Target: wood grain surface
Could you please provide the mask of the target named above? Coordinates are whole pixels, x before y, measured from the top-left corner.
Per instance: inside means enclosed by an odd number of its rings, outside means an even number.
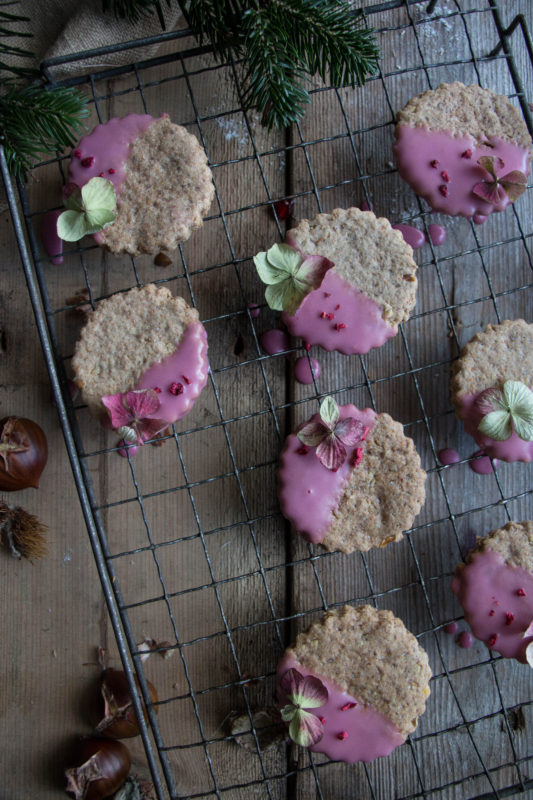
[[[286,132],[265,132],[256,113],[243,114],[234,66],[216,66],[209,56],[196,56],[94,82],[100,118],[147,110],[155,116],[165,111],[202,140],[212,166],[218,195],[205,223],[162,269],[148,255],[132,260],[108,255],[86,240],[81,249],[68,245],[63,264],[56,267],[40,252],[58,343],[66,372],[83,317],[65,305],[88,282],[95,300],[149,281],[160,281],[198,307],[208,333],[211,376],[192,412],[161,447],[144,446],[132,461],[117,457],[114,440],[74,401],[84,464],[91,476],[96,510],[106,530],[109,560],[135,642],[148,637],[173,645],[170,659],[154,654],[143,663],[144,673],[159,689],[158,725],[178,797],[264,798],[387,799],[420,796],[450,800],[487,795],[533,777],[531,677],[527,667],[490,657],[482,643],[464,651],[441,629],[451,619],[465,628],[460,608],[449,588],[450,575],[475,538],[509,519],[531,518],[532,467],[524,464],[502,465],[495,475],[477,476],[466,463],[442,470],[435,454],[443,447],[455,447],[466,460],[476,449],[452,413],[448,392],[449,366],[461,346],[490,322],[520,316],[533,321],[532,265],[533,203],[531,190],[512,208],[475,228],[466,220],[430,216],[393,169],[391,149],[394,112],[414,94],[444,81],[478,82],[514,97],[515,92],[505,57],[486,58],[498,40],[486,0],[440,0],[437,21],[425,18],[425,3],[371,15],[382,45],[381,75],[361,90],[314,87],[313,103],[301,124]],[[86,712],[97,675],[96,650],[104,646],[114,667],[119,661],[55,410],[7,209],[1,198],[0,413],[30,416],[46,430],[51,454],[39,488],[1,498],[24,506],[49,526],[49,556],[33,565],[0,553],[0,578],[5,598],[0,648],[1,800],[51,800],[62,797],[62,762],[69,741],[91,731]],[[228,736],[228,714],[273,703],[275,666],[287,643],[325,609],[347,602],[372,602],[399,615],[428,652],[434,676],[428,708],[411,740],[385,760],[349,766],[282,745],[263,753],[238,747]],[[419,290],[414,316],[387,345],[361,358],[313,350],[323,369],[316,383],[306,387],[294,381],[294,360],[306,352],[294,341],[289,355],[266,356],[259,347],[260,334],[278,325],[279,315],[266,307],[251,257],[281,237],[269,201],[295,195],[296,218],[371,201],[377,214],[420,227],[437,221],[447,228],[444,246],[418,250]],[[284,436],[317,409],[317,393],[386,411],[406,425],[428,472],[426,504],[403,542],[363,555],[327,554],[293,536],[279,513],[275,483],[276,462]],[[38,232],[44,210],[60,205],[58,163],[36,167],[27,186],[33,224]],[[513,38],[515,56],[529,99],[533,100],[531,67],[519,31]],[[522,11],[532,25],[530,2],[514,0],[501,4],[505,20]],[[247,313],[250,301],[263,305],[257,319]],[[136,762],[144,762],[141,744],[130,745]],[[94,109],[88,126],[99,122]]]

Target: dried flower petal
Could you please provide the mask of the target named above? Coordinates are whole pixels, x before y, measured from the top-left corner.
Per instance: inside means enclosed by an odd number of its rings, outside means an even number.
[[[486,435],[498,441],[507,440],[512,434],[514,430],[519,438],[525,441],[533,441],[533,393],[526,385],[519,381],[506,381],[503,386],[503,390],[495,389],[487,390],[481,394],[476,403],[478,410],[485,414],[478,426],[479,430]],[[495,409],[487,413],[485,409]]]
[[[478,429],[485,435],[497,441],[504,441],[510,438],[512,434],[511,416],[508,411],[495,411],[491,412],[484,417],[478,425]]]
[[[293,705],[303,708],[313,708],[322,706],[327,702],[328,696],[328,690],[319,678],[311,675],[304,677],[296,668],[291,668],[285,672],[280,681],[280,688],[287,696]]]
[[[318,446],[316,452],[316,456],[326,468],[335,471],[341,467],[346,458],[346,449],[343,443],[336,437],[334,433],[330,433]]]
[[[320,408],[320,416],[324,423],[332,429],[338,422],[340,414],[338,406],[336,402],[332,397],[328,396],[322,401]]]
[[[309,747],[318,743],[323,738],[323,726],[318,717],[311,713],[300,709],[295,714],[289,726],[289,734],[292,740],[297,744],[303,747]]]
[[[483,181],[475,184],[472,190],[473,194],[490,204],[496,205],[502,202],[506,196],[506,192],[503,186],[502,187],[498,181],[491,182],[491,183]]]
[[[352,446],[358,443],[362,438],[366,427],[357,419],[349,417],[338,422],[335,428],[335,435],[344,445]]]
[[[135,390],[125,393],[102,397],[102,402],[109,411],[112,427],[117,430],[118,435],[129,443],[142,445],[148,440],[154,438],[157,434],[168,426],[168,421],[150,417],[160,409],[160,402],[157,392],[151,388],[142,390]]]
[[[265,297],[269,307],[275,310],[284,311],[289,314],[294,314],[307,294],[320,285],[327,270],[334,265],[326,258],[316,255],[306,256],[288,244],[275,244],[266,252],[260,252],[254,258],[254,263],[260,278],[267,286]]]
[[[319,421],[313,422],[312,420],[304,425],[297,434],[298,439],[304,444],[312,447],[317,446],[322,442],[324,438],[330,434],[331,430]]]
[[[495,160],[493,156],[483,156],[478,159],[477,164],[489,175],[483,182],[477,183],[472,190],[474,194],[489,203],[495,205],[501,203],[507,196],[510,202],[515,202],[521,195],[525,191],[527,183],[527,177],[520,170],[514,170],[502,176],[497,177],[496,172]],[[505,165],[502,159],[498,158],[497,166],[502,170]]]
[[[502,390],[497,388],[490,388],[481,392],[475,400],[475,407],[481,414],[486,415],[493,411],[504,410],[507,408],[504,395]]]

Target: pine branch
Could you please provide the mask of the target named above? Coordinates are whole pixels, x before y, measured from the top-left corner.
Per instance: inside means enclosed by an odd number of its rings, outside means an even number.
[[[85,97],[74,89],[68,88],[56,88],[48,91],[38,84],[23,88],[11,87],[7,93],[0,97],[0,142],[4,147],[6,158],[11,171],[16,178],[24,177],[32,165],[33,160],[43,153],[53,153],[73,145],[82,128],[81,120],[89,114]]]
[[[133,23],[137,23],[142,19],[152,14],[155,9],[159,19],[162,29],[165,30],[165,22],[161,6],[160,0],[102,0],[102,10],[105,12],[112,11],[117,19],[126,19]],[[171,0],[164,0],[170,9],[171,4]]]
[[[2,59],[6,56],[13,56],[17,58],[26,59],[34,57],[34,53],[18,46],[8,44],[5,40],[11,37],[31,38],[31,33],[17,26],[15,29],[8,27],[14,23],[26,22],[30,21],[28,17],[6,11],[4,9],[11,6],[18,5],[18,0],[7,0],[7,2],[0,2],[0,81],[3,83],[11,83],[13,76],[20,78],[33,78],[39,73],[35,68],[16,64],[8,63]],[[7,76],[2,73],[9,73]]]

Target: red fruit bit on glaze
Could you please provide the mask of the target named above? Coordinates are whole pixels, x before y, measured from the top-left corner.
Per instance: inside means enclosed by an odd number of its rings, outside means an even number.
[[[340,303],[336,305],[334,310],[336,311],[340,309]]]
[[[354,459],[353,457],[352,464],[353,468],[355,468],[360,464],[363,457],[363,449],[361,448],[357,448],[355,452]]]
[[[188,377],[184,375],[181,376],[184,381],[187,385],[190,385],[190,381]]]
[[[506,623],[504,623],[508,626],[511,625],[515,618],[514,614],[510,613],[511,612],[506,612]]]
[[[284,220],[289,218],[292,214],[293,209],[294,205],[294,199],[285,199],[279,201],[274,204],[274,208],[276,213],[279,220]]]
[[[472,158],[473,153],[472,149],[469,148],[462,152],[461,157],[461,158],[470,159]]]
[[[331,296],[331,292],[324,292],[324,297],[329,298]]]
[[[156,386],[155,388],[154,386],[154,391],[158,394],[160,394],[162,390],[161,389],[160,387]]]
[[[309,352],[311,349],[311,344],[308,342],[304,342],[304,349]]]
[[[100,172],[102,173],[99,173],[99,177],[103,178],[104,176],[104,172]]]
[[[341,711],[346,711],[356,707],[357,705],[357,703],[353,702],[349,702],[347,703],[341,707]]]
[[[108,171],[109,174],[115,174],[115,169],[111,168],[109,168]]]
[[[183,384],[178,382],[174,382],[170,385],[169,390],[172,395],[177,395],[181,394],[184,390]]]
[[[496,643],[498,638],[498,634],[493,634],[489,637],[488,642],[489,649],[494,647]]]
[[[307,455],[309,451],[309,447],[308,446],[303,444],[296,452],[300,455]]]
[[[495,611],[496,610],[492,609],[489,612],[489,616],[492,617],[495,615]]]
[[[346,731],[342,731],[337,734],[337,739],[341,740],[342,741],[348,738],[348,734]]]
[[[438,188],[441,195],[446,198],[448,195],[448,188],[445,184],[441,184]]]
[[[338,323],[335,325],[335,329],[338,331],[345,329],[347,327],[345,323]]]
[[[77,158],[81,158],[81,152],[79,149],[75,149],[73,152],[73,156]]]
[[[327,315],[326,313],[326,318],[331,321],[332,320],[334,319],[334,314],[332,313],[328,313]]]
[[[439,161],[435,159],[434,159],[430,162],[430,166],[435,169],[437,169],[439,166]]]
[[[324,311],[323,310],[320,314],[320,318],[325,319],[327,315],[328,314]]]
[[[447,183],[451,182],[450,181],[450,178],[448,173],[444,170],[439,174],[441,174],[441,178]]]
[[[525,597],[526,595],[526,593],[524,589],[523,588],[519,588],[516,593],[517,595],[521,597]]]
[[[81,161],[81,165],[85,168],[91,168],[94,162],[94,156],[90,156],[85,158],[84,157]]]
[[[364,432],[362,438],[361,436],[361,441],[365,441],[370,431],[370,427],[369,426],[365,426]]]
[[[324,725],[326,721],[326,718],[322,716],[319,717],[320,722]]]

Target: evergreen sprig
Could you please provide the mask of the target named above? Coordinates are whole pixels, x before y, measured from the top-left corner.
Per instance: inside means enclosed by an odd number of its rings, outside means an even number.
[[[34,56],[32,52],[21,47],[10,44],[8,40],[16,37],[31,38],[31,33],[23,29],[18,25],[14,28],[10,27],[14,24],[29,21],[28,17],[13,13],[4,9],[18,5],[19,0],[8,0],[0,3],[0,79],[3,85],[17,79],[31,78],[38,74],[35,68],[16,63],[19,59],[25,60]],[[4,60],[6,56],[16,57],[15,63],[8,63]]]

